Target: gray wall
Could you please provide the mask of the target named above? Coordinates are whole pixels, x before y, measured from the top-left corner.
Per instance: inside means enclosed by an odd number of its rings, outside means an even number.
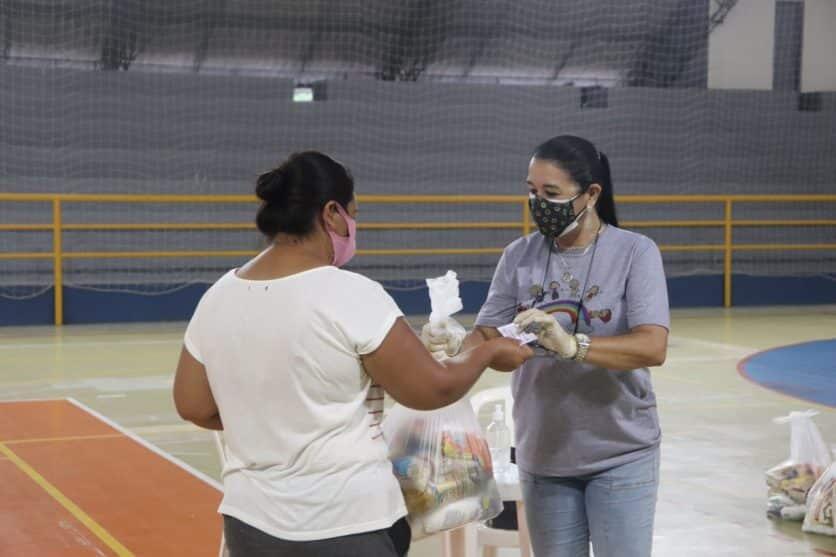
[[[798,93],[789,92],[630,88],[608,89],[608,108],[581,108],[581,89],[572,87],[383,82],[362,78],[326,82],[325,100],[307,104],[291,102],[293,83],[287,79],[141,72],[104,72],[0,66],[0,192],[251,193],[255,176],[297,149],[316,148],[334,155],[353,169],[359,193],[522,194],[528,154],[537,143],[556,134],[572,133],[588,137],[611,157],[616,193],[835,193],[836,183],[836,93],[822,94],[822,111],[798,111]],[[78,249],[194,249],[200,245],[252,250],[261,245],[255,233],[224,234],[170,231],[153,234],[121,233],[68,233],[66,243]],[[121,282],[159,280],[162,273],[145,274],[149,265],[179,279],[213,276],[231,261],[191,261],[75,262],[69,265],[69,282]],[[67,208],[67,222],[250,220],[252,207],[82,206]],[[469,278],[488,278],[496,256],[446,259],[365,258],[359,262],[379,278],[419,279],[451,264]],[[489,233],[365,232],[362,247],[502,246],[515,236],[511,230]],[[364,209],[365,220],[519,220],[521,207],[459,208],[379,206]],[[834,272],[832,254],[762,254],[741,257],[738,269],[765,273]],[[659,207],[621,206],[622,219],[677,218],[719,218],[718,206]],[[833,218],[834,206],[809,204],[800,206],[740,207],[738,214],[774,218]],[[788,241],[796,236],[807,242],[832,240],[833,229],[784,230],[739,230],[742,241]],[[671,275],[719,271],[719,256],[675,254],[666,257]],[[721,231],[709,230],[647,230],[659,243],[717,243]],[[36,204],[0,205],[1,222],[36,222],[50,219],[48,206]],[[49,249],[48,233],[0,234],[0,250]],[[6,283],[47,265],[0,262]]]

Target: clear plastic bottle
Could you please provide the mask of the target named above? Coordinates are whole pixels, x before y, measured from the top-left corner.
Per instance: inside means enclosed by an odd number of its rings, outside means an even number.
[[[510,463],[510,432],[505,422],[502,404],[496,404],[494,410],[491,423],[488,426],[486,432],[486,438],[490,451],[493,464],[494,472],[495,477],[499,478],[508,470]]]

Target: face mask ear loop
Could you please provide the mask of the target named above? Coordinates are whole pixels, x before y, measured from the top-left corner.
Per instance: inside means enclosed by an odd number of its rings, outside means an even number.
[[[560,238],[572,232],[579,226],[580,220],[586,213],[590,208],[588,203],[577,215],[573,221],[556,237]],[[571,199],[566,202],[572,203],[581,196],[588,192],[584,190]]]
[[[575,218],[557,237],[560,238],[570,233],[576,229],[579,225],[580,220],[586,212],[588,208],[587,205]]]

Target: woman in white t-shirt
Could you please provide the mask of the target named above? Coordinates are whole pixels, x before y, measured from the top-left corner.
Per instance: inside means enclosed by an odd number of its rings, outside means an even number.
[[[510,372],[532,356],[531,350],[507,339],[495,339],[453,359],[437,363],[407,324],[399,308],[378,282],[339,268],[355,253],[357,207],[351,175],[340,163],[317,151],[294,154],[279,167],[258,177],[256,192],[262,203],[256,219],[259,230],[271,240],[268,248],[245,265],[226,274],[204,294],[187,329],[174,384],[174,400],[180,416],[202,427],[224,431],[228,460],[223,471],[224,495],[221,507],[227,544],[233,557],[288,556],[392,557],[404,554],[409,544],[394,534],[406,513],[400,489],[391,469],[380,428],[384,391],[409,408],[426,409],[440,408],[462,398],[487,367]]]

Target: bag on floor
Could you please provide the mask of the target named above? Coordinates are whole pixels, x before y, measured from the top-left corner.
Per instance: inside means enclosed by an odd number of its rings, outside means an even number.
[[[447,407],[432,411],[418,411],[396,404],[388,412],[383,424],[384,438],[389,446],[389,457],[404,496],[414,539],[457,528],[471,522],[488,520],[498,515],[502,509],[502,501],[494,479],[490,452],[475,415],[468,401],[464,399]]]
[[[831,464],[810,489],[807,500],[807,510],[802,529],[807,532],[836,536],[836,528],[834,528],[833,509],[834,495],[836,495],[836,464]]]
[[[766,481],[769,489],[767,511],[768,517],[792,520],[800,520],[804,518],[808,493],[816,481],[832,462],[831,453],[812,419],[818,412],[811,410],[804,412],[791,412],[790,415],[774,419],[775,424],[791,423],[791,437],[790,458],[766,472]]]

